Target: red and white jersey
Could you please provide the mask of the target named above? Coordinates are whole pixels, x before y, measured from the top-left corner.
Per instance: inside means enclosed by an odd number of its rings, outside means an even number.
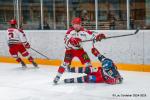
[[[87,30],[83,29],[85,28],[81,28],[80,31],[76,32],[78,31],[75,31],[73,27],[71,28],[67,31],[64,41],[65,39],[65,45],[66,49],[80,49],[78,48],[82,47],[82,42],[79,47],[76,47],[70,44],[69,39],[73,37],[73,38],[77,38],[83,41],[85,40],[94,39],[95,37],[95,33],[94,35],[91,31]]]
[[[23,43],[27,42],[27,40],[25,35],[23,31],[23,30],[18,29],[14,28],[8,28],[7,31],[7,36],[8,44],[16,44]]]

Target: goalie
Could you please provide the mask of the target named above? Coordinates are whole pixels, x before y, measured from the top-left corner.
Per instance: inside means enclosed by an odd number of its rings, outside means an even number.
[[[83,73],[87,74],[87,75],[80,77],[74,78],[64,79],[64,82],[67,83],[101,83],[114,84],[118,84],[122,83],[123,79],[119,73],[116,66],[113,62],[113,61],[107,58],[100,54],[98,50],[96,48],[92,48],[92,52],[94,56],[95,54],[96,58],[97,56],[99,60],[102,64],[102,67],[94,68],[85,69],[84,67],[80,67],[76,68],[75,67],[69,68],[68,66],[68,71],[71,72],[79,73]]]

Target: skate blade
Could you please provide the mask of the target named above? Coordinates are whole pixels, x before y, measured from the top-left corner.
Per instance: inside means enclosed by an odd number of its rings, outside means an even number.
[[[41,67],[35,66],[34,67],[34,68],[39,69]]]

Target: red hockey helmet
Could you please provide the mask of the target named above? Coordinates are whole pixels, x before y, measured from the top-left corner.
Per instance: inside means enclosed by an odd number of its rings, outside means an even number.
[[[14,19],[13,19],[9,21],[9,24],[17,24],[17,21]]]
[[[75,17],[72,21],[72,24],[81,24],[81,20],[78,16],[76,19]]]

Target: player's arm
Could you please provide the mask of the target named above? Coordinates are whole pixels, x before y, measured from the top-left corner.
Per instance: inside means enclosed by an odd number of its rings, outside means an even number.
[[[105,34],[101,33],[96,34],[98,33],[94,33],[89,30],[85,30],[86,34],[86,38],[83,40],[96,40],[94,42],[100,41],[105,38],[106,38]]]
[[[21,41],[25,47],[25,48],[29,49],[27,48],[30,48],[30,45],[27,40],[25,33],[24,34],[23,30],[19,31],[21,30],[18,30],[19,37]]]
[[[74,46],[75,47],[79,47],[80,45],[81,39],[77,38],[75,38],[71,35],[73,34],[68,33],[71,31],[69,29],[69,32],[67,32],[64,39],[65,43],[66,46],[70,47]]]
[[[100,62],[102,62],[106,57],[101,54],[100,53],[96,48],[92,48],[91,51],[93,55],[97,57]]]

